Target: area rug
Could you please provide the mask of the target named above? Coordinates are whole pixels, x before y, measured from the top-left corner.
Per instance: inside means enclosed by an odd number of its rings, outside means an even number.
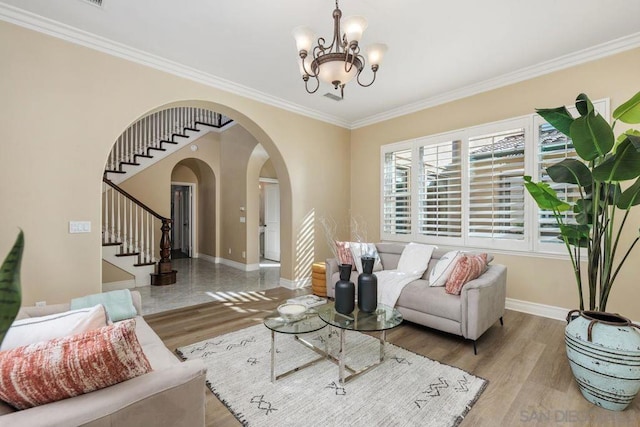
[[[207,385],[243,425],[264,427],[299,426],[455,426],[460,423],[489,383],[458,368],[445,365],[391,344],[386,345],[386,360],[378,367],[341,386],[338,381],[338,367],[326,359],[274,382],[270,382],[271,350],[271,332],[263,325],[258,325],[177,349],[177,353],[184,359],[202,358],[207,368]],[[276,374],[282,373],[315,359],[318,355],[293,339],[292,335],[276,334]],[[372,364],[379,355],[379,341],[371,336],[352,331],[346,331],[347,365],[357,369]],[[338,332],[327,327],[320,331],[304,335],[305,339],[323,349],[326,341],[330,354],[337,354]]]

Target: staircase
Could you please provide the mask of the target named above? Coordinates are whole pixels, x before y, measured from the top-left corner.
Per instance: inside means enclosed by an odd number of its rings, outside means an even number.
[[[118,186],[122,182],[208,133],[212,131],[220,131],[232,124],[232,119],[206,109],[186,107],[177,107],[156,112],[142,118],[125,130],[115,143],[108,158],[103,178],[102,205],[102,255],[104,260],[133,275],[136,287],[148,285],[162,285],[175,283],[176,271],[171,269],[170,248],[171,219],[163,217]]]

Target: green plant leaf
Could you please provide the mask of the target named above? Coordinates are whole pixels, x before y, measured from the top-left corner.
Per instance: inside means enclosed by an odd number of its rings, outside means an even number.
[[[574,119],[566,108],[567,107],[562,106],[557,108],[551,109],[536,109],[536,112],[545,120],[559,131],[568,136],[570,136],[570,127]]]
[[[547,168],[546,171],[552,180],[557,183],[563,183],[576,184],[582,187],[586,187],[592,184],[592,175],[588,167],[580,161],[575,159],[565,159]]]
[[[640,152],[630,138],[638,138],[638,145],[640,145],[640,138],[633,136],[629,136],[616,148],[616,153],[608,158],[593,170],[593,176],[595,180],[605,182],[616,182],[628,180],[636,178],[640,176]]]
[[[628,210],[633,206],[640,204],[640,178],[639,178],[628,188],[624,191],[618,200],[616,205],[619,209]]]
[[[580,199],[575,202],[573,207],[573,211],[575,215],[575,219],[578,224],[589,225],[593,223],[593,216],[592,214],[593,204],[591,199]]]
[[[594,108],[592,103],[586,94],[582,93],[576,98],[575,106],[581,116],[585,116],[593,112]]]
[[[20,308],[21,304],[20,269],[24,245],[24,234],[21,230],[11,250],[5,259],[0,269],[0,344],[3,340],[6,333],[13,322]]]
[[[570,128],[570,135],[577,153],[583,160],[591,161],[610,152],[614,144],[614,135],[610,126],[602,116],[593,111],[585,116],[580,117],[574,120]]]
[[[630,99],[621,105],[615,110],[613,114],[613,118],[621,121],[625,123],[632,124],[640,123],[640,92],[638,92]]]
[[[580,247],[587,247],[588,245],[590,228],[588,225],[576,224],[560,224],[560,234],[568,241],[570,245]]]
[[[536,202],[540,209],[553,211],[554,209],[561,212],[571,209],[570,205],[557,197],[556,192],[546,183],[542,182],[538,183],[532,182],[531,177],[529,176],[524,176],[525,186],[529,193]]]

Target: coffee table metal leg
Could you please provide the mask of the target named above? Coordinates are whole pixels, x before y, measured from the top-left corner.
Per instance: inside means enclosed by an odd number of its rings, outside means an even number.
[[[384,361],[385,354],[386,336],[386,330],[383,330],[380,335],[380,362]]]
[[[339,380],[340,384],[345,384],[345,337],[344,339],[345,332],[344,328],[339,331],[340,336],[339,359]]]
[[[275,333],[272,329],[271,334],[271,382],[275,382],[276,378],[275,377],[275,352],[276,354],[275,345]]]

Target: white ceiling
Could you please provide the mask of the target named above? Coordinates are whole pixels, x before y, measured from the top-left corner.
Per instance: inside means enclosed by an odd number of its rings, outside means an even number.
[[[383,41],[390,47],[373,86],[365,89],[352,82],[345,87],[345,100],[336,102],[321,95],[334,90],[330,85],[322,86],[316,94],[307,95],[297,65],[297,53],[291,31],[297,25],[307,25],[316,31],[316,35],[331,39],[333,0],[229,0],[224,2],[201,0],[104,0],[102,9],[82,0],[2,0],[0,4],[0,18],[38,29],[60,27],[64,33],[83,34],[83,38],[98,36],[199,71],[199,78],[212,84],[348,127],[354,127],[422,107],[519,80],[576,63],[640,45],[640,0],[468,0],[446,1],[404,0],[344,0],[339,4],[344,16],[364,15],[369,24],[360,45]],[[104,45],[104,40],[97,39],[94,47]],[[368,68],[363,80],[367,82],[371,72]],[[90,34],[78,33],[75,28]]]

